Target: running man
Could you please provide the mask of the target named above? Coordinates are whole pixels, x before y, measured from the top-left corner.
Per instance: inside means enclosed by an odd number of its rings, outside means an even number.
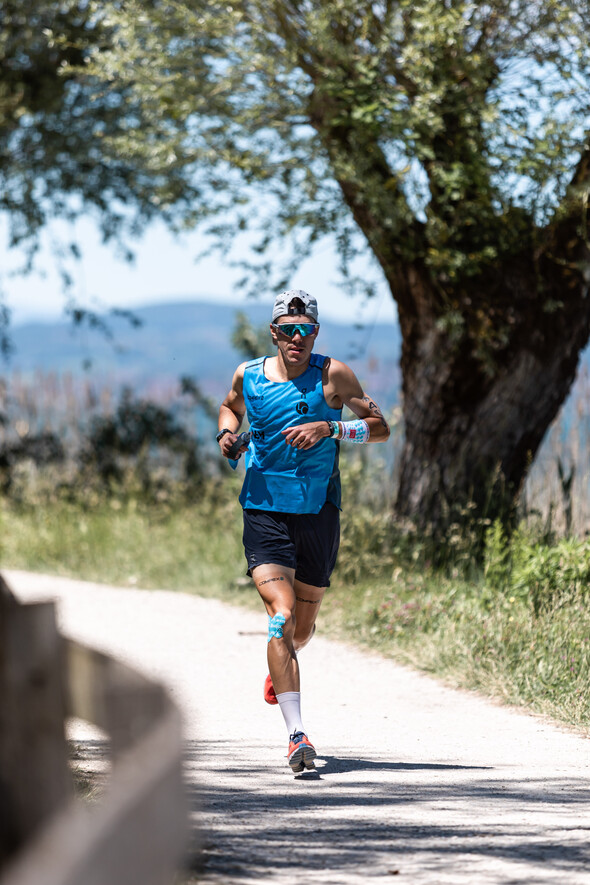
[[[249,572],[265,606],[269,621],[267,652],[269,672],[264,688],[265,701],[280,705],[289,736],[288,763],[295,774],[313,766],[316,753],[301,719],[300,678],[297,654],[313,636],[318,612],[336,562],[340,538],[339,515],[341,499],[338,463],[339,441],[362,444],[386,441],[390,430],[377,404],[364,392],[353,371],[345,363],[312,352],[319,329],[316,298],[300,290],[289,290],[275,298],[270,333],[278,353],[242,363],[234,374],[231,389],[220,407],[217,439],[224,457],[228,456],[247,413],[251,436],[249,447],[244,446],[246,474],[239,499],[243,509],[243,541]],[[341,421],[344,404],[358,417],[354,421]]]

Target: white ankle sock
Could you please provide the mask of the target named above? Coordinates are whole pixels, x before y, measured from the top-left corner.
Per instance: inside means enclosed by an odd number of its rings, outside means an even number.
[[[289,733],[289,736],[298,731],[305,731],[302,723],[300,705],[301,692],[284,692],[276,695],[279,704]]]

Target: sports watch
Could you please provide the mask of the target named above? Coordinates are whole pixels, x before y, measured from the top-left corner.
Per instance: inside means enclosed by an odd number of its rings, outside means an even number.
[[[216,435],[216,441],[219,442],[223,437],[226,433],[231,433],[232,431],[227,428],[222,428]]]

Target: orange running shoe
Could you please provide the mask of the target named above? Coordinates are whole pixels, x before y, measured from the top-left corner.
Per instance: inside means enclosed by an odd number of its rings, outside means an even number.
[[[264,685],[264,700],[269,704],[274,705],[278,704],[278,702],[270,674],[266,678]]]
[[[305,769],[315,769],[314,759],[316,758],[317,754],[315,749],[307,737],[303,732],[299,731],[291,735],[288,751],[288,763],[294,773],[299,773]]]

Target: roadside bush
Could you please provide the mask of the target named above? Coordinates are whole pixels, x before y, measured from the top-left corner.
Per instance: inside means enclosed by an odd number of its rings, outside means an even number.
[[[194,426],[197,407],[205,421],[210,421],[208,402],[192,379],[181,379],[180,396],[169,396],[164,404],[135,396],[130,389],[123,389],[117,404],[112,409],[110,398],[103,402],[96,396],[88,399],[86,410],[80,411],[72,390],[67,419],[60,412],[55,419],[63,422],[58,433],[48,430],[36,430],[35,423],[40,424],[39,416],[15,411],[4,416],[2,438],[0,442],[0,494],[20,506],[36,506],[42,501],[68,500],[86,508],[102,498],[144,498],[157,504],[184,496],[190,498],[199,493],[204,483],[219,476],[217,461],[190,428]],[[96,406],[102,406],[102,411],[97,414]]]
[[[535,615],[573,600],[586,601],[589,595],[590,569],[590,540],[569,538],[555,539],[552,544],[540,541],[531,529],[523,525],[508,540],[500,524],[495,522],[488,532],[483,573],[484,583],[491,602],[498,593],[510,596],[530,606]]]
[[[0,466],[1,488],[3,493],[9,492],[13,481],[13,472],[17,466],[25,462],[32,462],[36,467],[63,462],[65,458],[65,452],[61,440],[53,433],[44,432],[31,435],[26,434],[15,440],[4,442],[0,447]]]
[[[92,419],[88,433],[83,443],[79,457],[84,471],[95,471],[107,488],[114,483],[121,484],[130,468],[135,467],[145,493],[149,492],[169,475],[170,479],[199,481],[204,473],[202,461],[198,456],[199,443],[178,420],[171,410],[145,400],[135,400],[130,389],[125,389],[114,415],[98,416]],[[165,468],[164,472],[157,473],[158,466]]]
[[[30,435],[26,433],[14,440],[5,441],[0,448],[0,493],[16,501],[24,501],[31,497],[36,497],[40,486],[44,481],[44,477],[49,473],[52,477],[49,487],[54,487],[54,477],[56,468],[62,467],[67,459],[62,441],[54,434],[49,431]]]
[[[518,532],[511,546],[512,568],[510,586],[512,594],[518,598],[529,598],[535,615],[574,601],[587,602],[589,594],[590,568],[590,541],[570,538],[559,539],[552,547],[528,541],[524,532]]]

